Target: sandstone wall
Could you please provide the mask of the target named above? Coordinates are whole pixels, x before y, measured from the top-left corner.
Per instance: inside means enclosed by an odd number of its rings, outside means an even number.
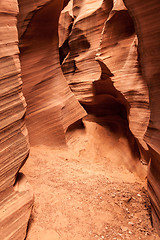
[[[90,113],[96,114],[95,109],[99,108],[103,111],[110,108],[110,112],[101,114],[101,116],[107,115],[124,115],[113,110],[116,109],[124,109],[120,112],[127,112],[123,114],[128,115],[129,121],[129,126],[134,135],[138,140],[141,150],[144,154],[143,158],[146,157],[148,149],[143,139],[144,134],[147,128],[150,113],[149,108],[149,101],[147,85],[141,73],[141,68],[138,59],[138,42],[132,18],[122,1],[90,1],[72,1],[72,8],[64,10],[61,15],[60,22],[60,40],[65,28],[67,31],[63,34],[66,38],[60,46],[60,53],[63,57],[62,69],[69,85],[77,98],[86,109],[86,104],[95,105]],[[68,26],[71,26],[71,30],[67,32]],[[111,91],[109,86],[113,86]],[[68,22],[63,20],[67,18]],[[97,85],[99,89],[96,92]],[[121,116],[123,119],[127,118]]]
[[[87,111],[105,122],[113,123],[122,125],[131,141],[131,148],[138,152],[136,147],[137,142],[144,158],[148,161],[148,151],[151,158],[148,175],[148,189],[152,205],[154,223],[160,233],[160,152],[159,148],[160,138],[160,129],[159,125],[160,117],[159,101],[160,89],[159,79],[160,75],[160,52],[159,41],[160,37],[159,16],[160,4],[159,0],[148,1],[129,0],[120,1],[102,0],[93,1],[89,0],[73,0],[68,7],[62,12],[59,30],[60,39],[58,43],[58,22],[60,13],[63,7],[67,5],[68,1],[44,0],[18,0],[0,0],[0,78],[1,82],[0,95],[0,214],[0,239],[24,239],[28,220],[33,202],[33,196],[32,191],[24,176],[18,173],[27,158],[29,153],[28,134],[24,121],[25,114],[31,145],[38,145],[43,144],[52,146],[65,143],[65,133],[69,125],[82,118],[86,114],[78,101],[84,106]],[[18,26],[19,38],[17,31],[17,23],[18,5],[19,4]],[[64,77],[60,67],[60,62],[67,81]],[[149,114],[151,119],[148,126]],[[28,105],[26,115],[26,101]],[[20,49],[20,62],[19,59],[19,47]],[[22,80],[23,82],[23,95],[22,92]],[[59,50],[61,55],[59,61]]]
[[[63,6],[63,1],[36,1],[27,1],[19,0],[20,14],[19,13],[18,23],[20,47],[20,58],[22,70],[23,92],[27,102],[28,107],[27,108],[26,122],[29,133],[30,141],[32,145],[44,144],[52,146],[65,143],[65,132],[68,126],[84,116],[85,112],[78,102],[69,88],[62,73],[59,61],[58,40],[58,22],[60,13]]]
[[[0,124],[0,139],[1,143],[0,160],[0,239],[24,239],[33,201],[33,193],[26,179],[23,175],[18,173],[25,162],[29,154],[29,149],[28,132],[24,120],[26,113],[26,102],[22,92],[22,80],[24,83],[23,91],[28,104],[28,108],[26,120],[28,126],[31,144],[40,144],[44,143],[47,145],[61,144],[65,142],[65,132],[68,126],[72,123],[85,115],[85,112],[73,95],[68,86],[64,78],[59,64],[58,45],[58,22],[60,11],[69,1],[23,1],[9,0],[0,2],[0,62],[0,78],[1,82],[0,95],[1,107]],[[21,50],[20,54],[21,66],[19,59],[19,51],[18,44]],[[17,30],[17,14],[18,16],[18,25],[19,37]]]
[[[160,3],[158,0],[148,1],[125,0],[126,5],[130,11],[135,21],[139,42],[140,61],[142,70],[143,77],[147,83],[149,91],[150,109],[150,119],[147,131],[145,135],[145,140],[149,147],[151,160],[150,163],[148,175],[148,189],[151,200],[152,207],[153,211],[153,218],[154,222],[160,234],[160,146],[160,124],[159,126],[160,118],[160,109],[159,105],[160,87],[160,46],[159,42],[160,36],[160,14],[159,16],[160,8]]]
[[[33,193],[27,181],[23,175],[19,175],[18,180],[17,177],[18,172],[25,161],[29,153],[28,134],[24,121],[24,117],[26,109],[26,103],[22,91],[21,68],[20,69],[18,42],[18,36],[16,24],[17,24],[18,4],[16,0],[1,0],[0,3],[0,239],[24,239],[32,205],[33,199]]]
[[[66,30],[64,35],[66,39],[61,42],[65,43],[60,45],[60,55],[62,52],[62,68],[67,81],[75,95],[87,111],[89,113],[99,117],[105,117],[104,121],[115,123],[114,114],[121,125],[127,125],[127,135],[130,139],[132,149],[134,149],[135,144],[132,133],[133,133],[138,144],[142,159],[147,162],[151,159],[148,176],[148,189],[153,209],[154,222],[158,229],[160,225],[160,174],[159,141],[160,141],[159,126],[160,113],[159,106],[159,94],[160,90],[159,83],[160,48],[159,43],[160,34],[159,27],[159,16],[160,4],[158,0],[151,1],[125,0],[124,3],[120,0],[114,1],[92,1],[88,0],[84,1],[72,0],[72,9],[67,9],[63,11],[60,19],[60,32]],[[68,22],[62,20],[67,16]]]

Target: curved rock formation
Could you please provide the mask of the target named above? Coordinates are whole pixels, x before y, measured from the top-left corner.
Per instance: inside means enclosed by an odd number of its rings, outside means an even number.
[[[18,5],[16,0],[8,1],[2,0],[0,3],[0,83],[1,87],[0,88],[0,239],[24,239],[33,201],[33,194],[31,189],[25,179],[23,186],[19,186],[20,181],[16,179],[18,172],[26,160],[29,154],[28,133],[24,121],[24,117],[26,109],[26,103],[22,91],[22,86],[20,62],[19,61],[18,36],[16,24],[17,23],[16,19],[18,12]]]
[[[158,229],[160,225],[160,182],[159,175],[160,171],[159,160],[159,106],[158,102],[159,90],[159,83],[158,85],[160,56],[159,39],[160,35],[159,28],[159,15],[160,3],[156,0],[154,2],[146,1],[139,2],[135,0],[125,0],[124,3],[120,0],[114,1],[112,6],[112,1],[73,1],[73,12],[74,20],[71,33],[67,35],[68,46],[67,55],[62,64],[62,68],[66,78],[72,90],[77,98],[89,113],[93,114],[99,117],[106,115],[124,115],[128,114],[129,120],[129,127],[136,138],[138,143],[142,158],[148,162],[151,156],[150,170],[148,176],[149,193],[151,198],[155,223]],[[114,94],[119,91],[124,95],[123,107],[125,110],[118,111],[121,107],[121,102]],[[103,70],[96,60],[102,62],[107,70],[107,73],[102,82]],[[111,85],[115,90],[108,93]],[[128,101],[130,107],[126,106]],[[130,109],[130,115],[128,112],[129,107]]]
[[[91,114],[95,116],[94,120],[103,125],[107,124],[117,131],[120,126],[127,137],[136,159],[140,157],[140,152],[148,162],[148,151],[151,159],[149,166],[148,179],[148,189],[152,206],[154,223],[160,233],[160,129],[159,125],[160,119],[159,101],[160,89],[159,79],[160,75],[160,52],[159,41],[160,37],[159,24],[159,14],[160,4],[159,0],[148,1],[126,0],[119,0],[115,1],[109,0],[71,0],[69,5],[63,10],[60,18],[59,31],[60,41],[58,41],[58,24],[60,12],[67,4],[69,0],[25,0],[0,0],[0,78],[1,82],[0,95],[0,207],[0,239],[24,239],[31,208],[33,203],[33,193],[24,176],[18,173],[28,156],[29,152],[28,133],[25,125],[24,118],[29,131],[31,145],[57,145],[65,143],[65,132],[70,125],[83,117],[86,113],[82,106]],[[18,34],[17,25],[18,3],[20,12],[18,18]],[[64,77],[60,65],[61,61],[62,67],[66,80]],[[22,93],[22,80],[24,95]],[[19,47],[20,49],[20,62],[19,59]],[[26,101],[28,106],[26,111]]]
[[[106,1],[101,0],[97,1],[73,1],[73,12],[74,20],[71,34],[70,34],[68,43],[71,51],[63,63],[62,67],[66,78],[71,88],[78,100],[88,99],[93,96],[92,89],[92,83],[97,80],[98,80],[101,75],[101,69],[99,65],[95,60],[96,53],[98,48],[101,37],[101,33],[103,28],[103,25],[107,18],[112,7],[112,1]]]
[[[59,51],[60,63],[61,65],[63,61],[65,57],[66,57],[70,50],[68,42],[68,37],[71,31],[73,23],[74,18],[73,17],[72,7],[73,5],[73,1],[70,1],[67,6],[63,9],[60,15],[59,22],[58,30],[59,40]]]
[[[73,13],[71,13],[71,9],[66,9],[65,13],[71,16],[74,15],[74,20],[71,33],[67,32],[65,34],[67,43],[68,43],[66,52],[69,52],[62,64],[62,68],[66,78],[72,90],[77,98],[90,113],[96,115],[100,105],[102,106],[104,113],[101,115],[122,115],[115,110],[127,108],[121,112],[127,111],[129,119],[129,126],[135,137],[138,139],[140,150],[144,158],[148,161],[147,147],[143,139],[144,134],[146,130],[149,119],[148,96],[147,86],[141,74],[138,62],[137,40],[133,21],[128,11],[121,0],[113,2],[111,1],[85,1],[85,3],[81,1],[73,1]],[[107,88],[110,88],[108,77],[114,86],[114,91],[112,91],[112,103],[110,106],[111,101],[111,97],[106,100]],[[95,82],[98,82],[99,87],[102,83],[103,94],[99,93],[95,94],[94,90]],[[123,103],[113,95],[119,91],[122,93]],[[64,15],[61,14],[60,23],[64,25]],[[60,48],[66,49],[66,45],[64,45]],[[101,99],[101,103],[99,106],[99,96]],[[87,105],[91,106],[89,111]],[[104,84],[107,86],[103,89]],[[92,21],[92,25],[88,23]],[[108,73],[104,72],[108,69]],[[142,114],[138,114],[140,110]],[[61,49],[60,54],[63,53]],[[102,63],[104,67],[101,67]],[[60,27],[60,32],[62,31]]]
[[[130,128],[134,134],[138,139],[145,149],[147,149],[143,140],[143,137],[147,127],[149,119],[149,104],[148,91],[147,86],[142,76],[141,71],[138,60],[138,55],[137,46],[138,44],[133,21],[128,11],[120,1],[117,1],[112,10],[109,18],[104,25],[102,36],[98,53],[100,58],[107,66],[114,75],[112,79],[116,88],[122,92],[126,99],[129,103],[131,107],[130,111],[129,122]],[[138,113],[141,112],[141,114]]]
[[[68,126],[84,116],[85,112],[73,95],[68,86],[62,73],[59,61],[58,38],[58,21],[61,10],[63,6],[63,1],[40,1],[35,4],[33,1],[26,2],[19,0],[20,11],[18,24],[20,43],[20,58],[22,70],[23,92],[27,102],[28,107],[27,108],[26,122],[29,133],[30,141],[31,144],[45,144],[53,146],[54,145],[65,143],[65,136],[64,134]]]
[[[160,86],[159,82],[160,74],[160,47],[159,43],[160,35],[160,25],[159,21],[160,17],[159,13],[160,9],[160,3],[158,0],[150,1],[143,1],[139,2],[135,0],[125,0],[126,6],[130,10],[135,21],[139,42],[140,64],[141,62],[142,73],[144,78],[147,83],[149,91],[150,109],[151,113],[150,115],[150,119],[147,131],[145,135],[145,140],[148,145],[151,158],[149,170],[148,175],[148,189],[151,200],[152,207],[153,211],[153,217],[154,223],[158,230],[160,235],[160,146],[160,128],[159,124],[160,120],[160,110],[159,106]]]

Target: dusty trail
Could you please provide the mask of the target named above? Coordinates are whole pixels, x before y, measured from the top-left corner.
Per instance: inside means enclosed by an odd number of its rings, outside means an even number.
[[[116,136],[108,129],[102,127],[97,124],[85,121],[86,130],[81,129],[73,131],[67,136],[68,140],[68,147],[59,149],[52,149],[45,146],[32,147],[30,157],[22,170],[27,176],[28,180],[33,187],[35,195],[35,201],[30,222],[27,240],[70,240],[119,239],[131,239],[154,240],[159,239],[156,233],[152,228],[150,218],[150,211],[148,198],[147,198],[145,177],[146,169],[137,167],[137,171],[141,178],[135,173],[131,173],[127,168],[134,168],[134,162],[126,139],[121,136]]]

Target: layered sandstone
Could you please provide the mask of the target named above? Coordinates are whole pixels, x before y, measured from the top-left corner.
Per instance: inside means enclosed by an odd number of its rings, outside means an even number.
[[[33,198],[33,193],[25,179],[23,186],[19,187],[20,182],[16,179],[18,172],[24,163],[29,153],[28,134],[24,121],[24,117],[26,109],[26,103],[22,91],[21,68],[20,69],[18,42],[18,36],[16,24],[17,24],[18,4],[16,0],[8,1],[2,0],[0,3],[0,87],[0,161],[0,239],[24,239],[31,209]]]
[[[44,0],[25,0],[0,0],[0,78],[1,82],[0,95],[0,138],[1,144],[0,149],[0,239],[25,239],[26,230],[32,204],[33,194],[24,176],[18,173],[28,156],[29,152],[28,133],[24,121],[24,117],[29,131],[29,137],[32,145],[59,145],[65,143],[65,132],[70,125],[85,116],[86,112],[81,106],[85,108],[88,113],[95,116],[90,119],[104,126],[108,124],[111,130],[120,131],[127,137],[135,159],[140,158],[140,151],[146,161],[151,157],[148,176],[148,189],[152,206],[154,223],[160,233],[160,152],[159,148],[160,138],[160,130],[159,123],[160,119],[159,100],[160,89],[159,82],[160,71],[159,24],[159,14],[160,4],[158,0],[149,1],[127,0],[122,1],[102,0],[71,0],[68,6],[62,12],[60,19],[58,41],[58,23],[61,10],[67,5],[68,1]],[[20,12],[18,18],[18,35],[16,24],[17,24],[18,4]],[[26,101],[28,105],[26,114]],[[20,49],[20,62],[19,59],[19,47]],[[63,74],[60,66],[61,61]],[[22,91],[22,80],[23,82],[23,94]]]
[[[160,8],[158,1],[141,3],[135,0],[117,1],[78,1],[73,1],[72,11],[67,9],[61,14],[60,23],[66,31],[65,36],[64,45],[60,47],[60,51],[63,71],[69,85],[77,98],[87,111],[89,113],[94,115],[100,119],[103,117],[103,124],[108,123],[120,124],[123,128],[130,140],[132,150],[136,151],[135,145],[138,144],[142,159],[148,162],[151,156],[150,170],[148,176],[149,193],[151,198],[152,205],[154,209],[153,214],[158,229],[160,222],[160,214],[159,203],[160,199],[159,176],[160,171],[159,162],[159,106],[158,102],[159,88],[158,80],[159,74],[159,26],[159,17],[158,13]],[[68,16],[70,15],[70,25],[63,21],[63,16]],[[73,26],[68,31],[67,26]],[[134,134],[134,139],[132,133]]]
[[[141,67],[139,64],[138,45],[138,41],[135,30],[134,24],[129,12],[121,1],[116,1],[108,19],[107,20],[104,25],[102,36],[98,53],[99,58],[103,61],[113,74],[112,81],[114,82],[114,86],[123,93],[124,96],[130,105],[129,125],[131,130],[144,148],[147,149],[143,139],[148,123],[149,119],[149,101],[147,85],[141,73]]]
[[[23,92],[27,102],[28,107],[27,108],[26,122],[29,133],[30,141],[31,144],[37,144],[56,145],[65,143],[65,132],[68,126],[84,116],[85,112],[78,102],[69,88],[62,73],[59,61],[58,38],[58,19],[63,6],[63,1],[41,1],[35,2],[31,1],[27,2],[19,0],[20,14],[19,13],[18,23],[20,47],[20,57],[22,72],[23,88]]]
[[[93,97],[92,88],[92,83],[100,78],[101,74],[101,69],[99,65],[95,60],[96,53],[98,48],[101,37],[101,33],[103,28],[103,25],[107,18],[112,7],[112,1],[101,1],[73,1],[73,14],[74,20],[71,33],[68,42],[70,51],[62,66],[66,78],[72,90],[79,101]]]
[[[72,90],[79,101],[83,104],[95,105],[96,109],[95,101],[101,101],[102,111],[110,106],[113,111],[111,112],[101,114],[101,116],[107,115],[115,115],[117,108],[126,108],[126,114],[128,114],[129,120],[129,126],[134,135],[138,140],[140,144],[140,147],[145,154],[147,154],[144,149],[148,149],[143,140],[143,137],[147,127],[149,118],[149,103],[147,86],[141,74],[141,70],[138,61],[137,39],[133,21],[128,11],[122,1],[115,1],[113,4],[112,1],[85,1],[85,4],[81,1],[73,1],[73,7],[62,12],[60,20],[60,40],[63,32],[61,25],[63,25],[63,29],[67,29],[64,35],[66,38],[62,47],[60,44],[60,55],[63,59],[62,68],[66,78]],[[68,25],[64,19],[66,19],[67,13],[70,18],[70,24],[73,26],[70,34],[68,30]],[[95,92],[95,86],[97,83],[102,90],[98,92]],[[109,93],[106,89],[110,88],[111,81],[114,87]],[[117,96],[118,91],[121,92],[121,101]],[[92,113],[96,114],[93,109]],[[66,57],[62,55],[66,53]],[[108,69],[107,72],[103,69]],[[110,100],[112,98],[112,105]],[[125,105],[121,107],[118,105]],[[104,67],[101,67],[102,63]],[[108,98],[108,104],[106,102]]]
[[[148,145],[151,159],[149,167],[148,178],[148,189],[151,200],[152,207],[153,213],[153,217],[154,223],[158,230],[160,235],[160,146],[160,110],[159,106],[160,86],[159,82],[160,74],[160,47],[159,43],[160,35],[160,25],[159,21],[160,17],[159,13],[160,9],[160,3],[158,0],[150,1],[142,1],[140,2],[136,0],[125,0],[126,5],[131,12],[134,18],[137,30],[138,37],[139,41],[139,46],[140,60],[142,72],[144,78],[148,86],[149,91],[150,111],[151,112],[149,124],[145,136],[145,140]]]

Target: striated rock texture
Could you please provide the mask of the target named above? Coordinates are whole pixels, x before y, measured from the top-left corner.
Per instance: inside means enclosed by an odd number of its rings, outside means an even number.
[[[33,195],[32,191],[27,183],[20,185],[22,186],[18,188],[19,180],[15,182],[18,172],[24,163],[29,153],[28,134],[24,121],[24,117],[26,109],[26,103],[22,93],[21,69],[20,68],[18,42],[18,37],[16,23],[17,25],[18,4],[16,0],[1,0],[0,3],[0,239],[24,239],[29,218],[33,199]]]
[[[65,57],[66,57],[70,50],[68,42],[68,37],[72,28],[74,18],[73,17],[73,13],[72,9],[73,5],[73,1],[70,1],[66,7],[62,11],[60,15],[58,28],[59,44],[59,51],[60,63],[62,63]]]
[[[153,217],[154,223],[158,230],[160,235],[160,109],[159,105],[160,87],[160,46],[159,42],[160,36],[160,14],[159,16],[160,8],[160,3],[158,0],[148,1],[150,0],[140,2],[136,0],[125,0],[126,5],[131,12],[136,24],[138,37],[139,41],[139,46],[140,60],[142,71],[143,76],[147,83],[149,91],[150,109],[151,113],[150,115],[150,119],[147,131],[145,135],[145,140],[148,145],[151,158],[148,175],[148,189],[151,200],[153,211]]]
[[[115,1],[115,4],[111,12],[109,17],[104,25],[102,36],[98,53],[99,57],[107,66],[114,75],[112,79],[116,88],[121,91],[130,105],[129,125],[134,135],[139,141],[146,150],[147,148],[143,140],[143,137],[147,127],[149,119],[149,102],[147,85],[142,76],[141,71],[138,60],[138,51],[137,49],[138,43],[133,21],[128,11],[124,6],[123,2],[119,1]]]
[[[160,114],[158,97],[160,92],[159,81],[160,49],[159,40],[160,36],[159,25],[159,16],[160,4],[158,0],[148,1],[128,0],[123,1],[119,0],[115,1],[92,1],[88,0],[84,1],[76,0],[72,0],[72,10],[67,8],[62,12],[59,29],[61,38],[63,28],[63,39],[60,46],[60,57],[64,74],[71,89],[77,98],[84,107],[88,113],[95,115],[99,120],[103,117],[103,124],[106,122],[123,126],[131,144],[132,150],[136,151],[138,145],[142,160],[148,162],[151,156],[150,169],[148,175],[148,179],[149,193],[153,209],[154,222],[158,230],[160,227],[160,163],[159,151],[160,132],[159,128]],[[67,21],[63,20],[67,17]],[[138,153],[136,156],[140,157]]]
[[[85,116],[85,112],[78,102],[69,88],[62,73],[59,61],[58,38],[58,21],[60,13],[64,5],[68,2],[43,0],[39,1],[27,1],[19,0],[19,4],[20,12],[18,20],[19,37],[20,45],[20,57],[22,72],[23,88],[23,92],[27,102],[28,107],[27,108],[26,122],[29,133],[30,143],[35,145],[42,144],[51,145],[51,146],[65,143],[65,132],[68,126],[84,116]]]
[[[72,90],[76,96],[78,100],[82,100],[87,99],[93,96],[92,89],[92,83],[100,78],[101,74],[101,69],[99,65],[95,60],[96,53],[98,48],[101,37],[101,33],[103,28],[103,25],[107,18],[112,7],[112,1],[104,1],[100,0],[96,1],[82,1],[73,1],[73,12],[74,20],[71,33],[68,42],[70,51],[66,59],[63,63],[63,71]]]
[[[65,132],[70,125],[83,117],[86,113],[81,105],[85,108],[88,113],[94,115],[97,122],[104,125],[109,124],[112,130],[117,131],[121,127],[128,138],[132,150],[136,158],[140,158],[140,151],[147,162],[149,157],[148,152],[151,158],[148,175],[148,189],[153,210],[153,217],[154,223],[160,234],[160,152],[159,148],[160,138],[160,129],[159,125],[160,119],[159,101],[160,87],[159,81],[160,73],[160,51],[159,40],[160,36],[159,19],[160,1],[156,0],[150,1],[124,0],[124,4],[121,0],[114,1],[110,0],[72,0],[68,6],[63,10],[60,18],[59,31],[60,40],[58,42],[58,23],[61,10],[67,5],[68,1],[59,0],[17,0],[0,0],[0,78],[1,82],[0,95],[0,180],[0,239],[25,239],[27,225],[33,201],[33,194],[23,174],[17,174],[29,155],[28,133],[24,123],[24,118],[26,111],[25,97],[28,105],[26,117],[26,122],[29,132],[30,141],[32,145],[57,145],[65,143]],[[16,26],[17,25],[18,3],[20,11],[18,18],[18,26],[19,40]],[[61,70],[60,61],[65,75],[66,81]],[[20,63],[19,58],[18,40],[20,51]],[[144,134],[147,146],[143,140]],[[22,93],[22,80],[24,95]],[[150,120],[148,126],[149,114]]]
[[[63,60],[62,68],[66,78],[72,90],[77,98],[87,110],[86,105],[94,105],[94,110],[92,107],[92,114],[96,115],[95,110],[101,108],[102,116],[121,115],[122,118],[130,121],[125,123],[132,131],[138,142],[144,158],[148,158],[146,150],[148,149],[143,139],[144,134],[147,128],[149,117],[149,102],[147,85],[142,76],[138,60],[137,39],[133,21],[128,11],[121,0],[113,2],[108,0],[104,1],[73,1],[72,13],[68,8],[62,12],[60,20],[60,40],[65,28],[65,33],[62,38],[66,37],[63,46],[60,46],[60,55]],[[126,109],[124,115],[128,114],[128,117],[122,117],[123,114],[118,113],[115,109],[122,109]],[[67,16],[70,16],[70,24],[72,24],[72,30],[68,31],[68,27],[69,17],[65,20]],[[102,90],[95,92],[96,83]],[[108,92],[107,88],[110,88],[111,82],[113,85],[112,91]],[[102,111],[110,107],[110,111],[106,114]],[[121,101],[116,95],[121,95]],[[61,26],[63,24],[63,32]],[[65,52],[67,56],[63,56]],[[110,100],[112,97],[112,105]],[[96,100],[99,102],[97,106]]]

